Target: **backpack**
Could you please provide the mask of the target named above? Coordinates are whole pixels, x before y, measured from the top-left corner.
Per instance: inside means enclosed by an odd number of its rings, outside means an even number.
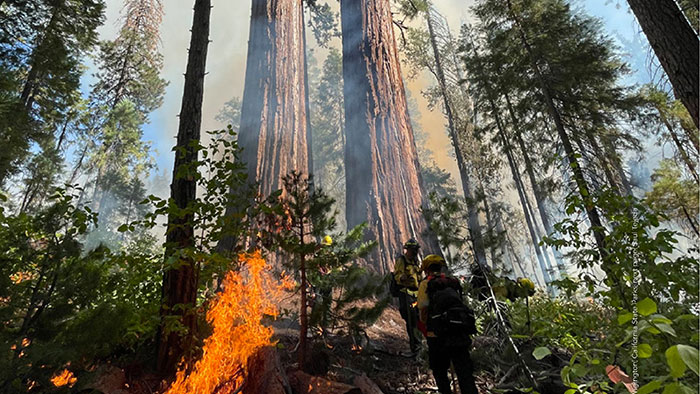
[[[441,275],[430,278],[428,283],[427,292],[429,300],[427,328],[439,337],[466,337],[477,333],[474,314],[472,310],[463,303],[462,296],[462,290],[460,282],[455,278]]]
[[[400,293],[401,288],[396,281],[395,277],[393,273],[388,273],[389,279],[389,291],[391,296],[394,297],[399,297],[401,292]]]

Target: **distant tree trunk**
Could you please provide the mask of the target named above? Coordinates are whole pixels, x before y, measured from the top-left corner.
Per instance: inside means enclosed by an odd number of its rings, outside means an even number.
[[[303,9],[302,10],[302,19],[301,23],[302,27],[303,49],[304,59],[303,67],[304,71],[304,89],[305,93],[304,96],[306,119],[306,135],[307,157],[307,168],[309,173],[313,173],[313,147],[310,106],[309,89],[308,66],[306,27],[305,19]]]
[[[243,149],[242,160],[247,164],[249,180],[260,182],[259,194],[266,196],[281,188],[281,178],[292,170],[309,174],[308,122],[307,118],[308,94],[306,87],[305,54],[302,0],[252,0],[250,31],[244,93],[242,101],[241,124],[238,142]]]
[[[619,184],[613,173],[607,151],[603,150],[599,144],[595,136],[590,129],[586,127],[582,127],[587,140],[593,150],[594,156],[600,164],[610,187],[619,195],[621,195]]]
[[[478,209],[472,189],[472,183],[462,150],[458,134],[456,129],[444,71],[442,65],[440,50],[437,41],[430,10],[426,14],[427,24],[434,56],[436,75],[445,110],[445,115],[447,119],[449,133],[454,150],[462,184],[464,196],[467,201],[468,226],[476,258],[480,264],[486,264],[486,255]]]
[[[503,146],[519,198],[523,211],[525,217],[528,230],[545,283],[549,292],[549,284],[551,281],[548,264],[545,261],[545,257],[543,252],[539,245],[539,240],[535,228],[536,223],[534,223],[530,213],[530,209],[527,202],[524,188],[522,184],[516,162],[513,156],[511,147],[505,132],[505,126],[500,117],[498,109],[489,89],[487,92],[488,100],[490,106],[497,125],[497,132]]]
[[[700,41],[676,2],[672,0],[627,0],[658,59],[665,71],[673,88],[675,97],[681,101],[688,110],[696,127],[700,127],[698,118],[699,114],[698,102],[700,98],[698,91],[700,82],[698,71],[700,66],[698,45]]]
[[[512,9],[511,0],[506,0],[514,23],[519,33],[523,47],[530,58],[531,64],[536,77],[539,82],[545,103],[555,124],[559,137],[565,152],[575,181],[581,197],[584,201],[585,209],[593,230],[594,236],[598,250],[602,258],[606,258],[608,254],[605,248],[605,232],[597,209],[590,201],[590,190],[584,177],[583,172],[562,121],[561,116],[553,101],[550,87],[540,69],[538,65],[538,60],[535,56],[523,29],[522,25]],[[614,277],[613,280],[618,281]]]
[[[507,232],[505,234],[505,239],[507,247],[509,248],[513,257],[517,264],[517,265],[521,272],[523,277],[528,278],[528,272],[523,265],[521,259],[517,256],[519,255],[515,250],[513,243],[509,236]],[[541,287],[545,287],[547,285],[543,285],[542,282],[535,272],[533,272],[534,277],[534,281],[536,281]]]
[[[610,166],[614,169],[617,174],[622,189],[625,193],[625,195],[629,196],[633,194],[632,186],[629,181],[628,177],[623,167],[622,161],[618,152],[615,146],[615,141],[607,136],[603,136],[603,140],[602,143],[604,148],[605,154]]]
[[[392,271],[394,258],[402,251],[402,243],[409,237],[419,238],[424,251],[439,251],[439,246],[435,235],[423,233],[429,228],[419,209],[428,203],[423,186],[413,133],[411,128],[395,39],[389,0],[341,0],[346,147],[345,151],[347,222],[349,228],[364,222],[369,224],[369,238],[378,241],[380,247],[368,258],[380,272]]]
[[[694,178],[695,178],[696,182],[700,184],[700,179],[697,172],[694,164],[681,142],[676,132],[671,124],[665,115],[659,110],[660,117],[662,122],[667,129],[680,155],[682,160],[691,173]]]
[[[191,146],[193,142],[198,143],[200,139],[205,70],[209,38],[211,0],[195,0],[192,30],[177,139],[176,153],[171,190],[171,197],[179,209],[184,209],[196,199],[196,177],[190,172],[197,170],[190,167],[197,159],[198,151]],[[198,277],[198,268],[194,262],[188,259],[180,263],[178,268],[166,269],[163,280],[162,293],[161,323],[159,335],[158,357],[157,361],[159,371],[168,377],[173,376],[177,369],[178,364],[191,345],[196,323],[196,316],[190,308],[194,308],[196,304]],[[178,250],[194,246],[193,214],[189,213],[183,216],[170,214],[168,220],[168,230],[166,234],[166,259]],[[180,315],[181,322],[190,332],[183,336],[176,332],[165,332],[165,316]],[[177,305],[186,305],[185,310],[176,312],[172,309]]]
[[[539,185],[536,178],[533,164],[522,136],[518,121],[507,91],[504,95],[508,111],[515,129],[515,136],[524,161],[527,174],[533,189],[535,200],[545,232],[549,237],[555,232],[545,208],[544,204],[546,198]],[[551,248],[560,274],[565,272],[565,268],[563,258],[561,254],[556,248]]]

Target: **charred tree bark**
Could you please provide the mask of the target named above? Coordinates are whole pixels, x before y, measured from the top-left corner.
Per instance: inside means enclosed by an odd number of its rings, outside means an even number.
[[[700,127],[698,119],[699,113],[698,102],[700,98],[698,91],[700,82],[698,71],[700,62],[699,60],[698,37],[688,22],[682,11],[674,0],[627,0],[658,59],[665,71],[673,88],[675,97],[681,101],[688,110],[696,127]]]
[[[192,30],[177,139],[176,154],[171,187],[171,197],[178,209],[185,210],[196,198],[196,178],[193,173],[197,171],[194,166],[199,152],[191,145],[200,141],[204,80],[209,39],[211,0],[195,0]],[[166,269],[163,280],[162,293],[161,323],[158,340],[159,341],[157,362],[159,371],[166,376],[174,376],[179,362],[191,345],[196,323],[196,317],[192,310],[196,305],[198,268],[193,260],[179,261],[177,268]],[[195,244],[192,212],[182,215],[170,213],[168,220],[168,229],[166,235],[166,258],[172,256],[177,250],[191,247]],[[182,336],[176,332],[168,332],[165,328],[166,316],[178,315],[183,325],[189,329],[189,334]],[[175,312],[177,305],[184,305],[186,308],[179,308]]]
[[[428,203],[424,191],[413,133],[410,124],[398,53],[395,40],[389,0],[341,0],[345,121],[346,138],[345,161],[347,186],[346,197],[347,208],[346,215],[348,228],[366,221],[369,225],[369,238],[378,241],[380,247],[368,258],[379,272],[389,272],[393,267],[394,258],[402,249],[402,243],[410,236],[420,240],[424,250],[439,251],[436,236],[423,234],[429,228],[419,209]]]
[[[429,10],[426,14],[427,24],[434,56],[436,75],[445,110],[445,115],[448,122],[448,129],[458,166],[464,194],[467,204],[468,223],[470,235],[475,253],[475,257],[480,264],[486,264],[486,255],[478,209],[478,205],[475,201],[471,178],[464,157],[456,128],[447,86],[445,75],[442,64],[439,47],[437,43],[433,21]]]
[[[252,8],[245,85],[242,103],[241,124],[238,142],[243,149],[242,160],[247,164],[249,180],[260,182],[259,191],[261,195],[266,196],[281,188],[281,178],[292,170],[302,173],[310,173],[309,158],[307,109],[308,93],[306,88],[305,53],[303,21],[303,5],[301,0],[252,0]]]

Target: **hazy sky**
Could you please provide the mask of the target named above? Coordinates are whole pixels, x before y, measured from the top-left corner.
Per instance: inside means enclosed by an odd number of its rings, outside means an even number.
[[[214,119],[225,102],[236,96],[242,96],[249,27],[250,0],[213,0],[211,41],[208,57],[203,116],[203,126],[206,131],[224,126]],[[163,78],[169,81],[163,106],[151,114],[151,123],[145,128],[145,138],[151,142],[160,173],[164,170],[170,172],[173,164],[171,149],[175,142],[174,137],[177,131],[179,109],[183,86],[192,15],[193,0],[164,0],[165,14],[161,30],[162,50],[164,58]],[[416,80],[407,81],[406,87],[418,101],[421,112],[421,124],[429,135],[429,147],[436,153],[435,158],[439,166],[456,174],[456,165],[450,154],[449,140],[444,130],[445,120],[440,112],[430,112],[420,92],[433,81],[424,76]],[[603,18],[609,33],[618,32],[628,38],[633,32],[633,17],[623,8],[617,9],[615,1],[603,0],[580,1],[590,11]],[[452,30],[457,33],[461,24],[469,19],[468,7],[473,3],[469,0],[435,0],[434,4],[442,14],[447,17]],[[102,39],[113,39],[118,29],[118,18],[123,2],[119,0],[107,0],[107,22],[100,32]],[[331,5],[338,9],[337,1],[330,1]],[[340,39],[335,39],[334,45],[340,47]],[[309,37],[309,43],[313,46],[313,38]],[[318,59],[319,64],[324,60]]]

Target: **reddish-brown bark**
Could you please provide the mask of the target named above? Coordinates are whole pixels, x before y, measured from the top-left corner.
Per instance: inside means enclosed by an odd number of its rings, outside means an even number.
[[[422,235],[428,226],[419,208],[426,203],[412,128],[410,123],[394,34],[389,0],[341,0],[346,147],[345,153],[347,220],[349,228],[366,221],[369,225],[369,238],[378,241],[379,247],[368,259],[379,272],[392,271],[394,258],[402,251],[402,243],[412,236],[420,240],[424,253],[434,253],[439,251],[435,235]]]
[[[244,150],[241,158],[248,164],[249,179],[261,182],[259,192],[265,196],[281,187],[281,177],[293,170],[303,173],[309,172],[309,154],[308,145],[305,72],[305,53],[303,31],[303,5],[301,0],[253,0],[245,83],[243,98],[239,144]]]

